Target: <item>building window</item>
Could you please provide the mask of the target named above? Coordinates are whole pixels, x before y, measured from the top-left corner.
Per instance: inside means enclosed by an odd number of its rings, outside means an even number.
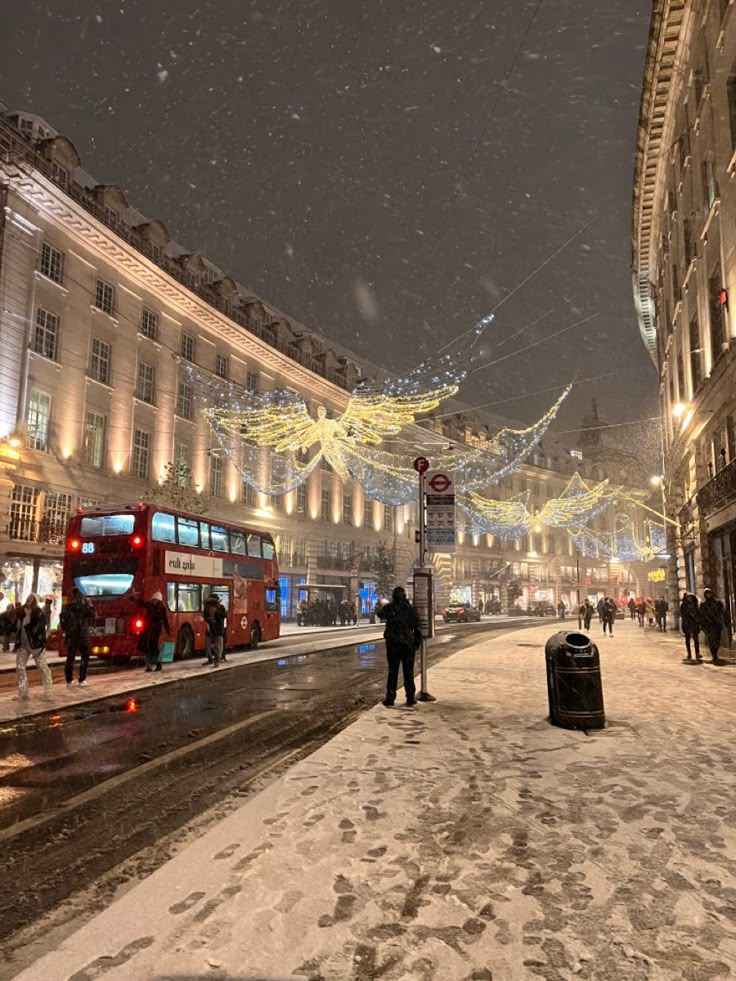
[[[105,313],[111,316],[114,314],[115,304],[115,292],[113,286],[100,279],[96,280],[96,293],[95,306]]]
[[[229,369],[228,357],[225,355],[217,353],[215,361],[215,372],[216,376],[224,379],[228,379]]]
[[[10,505],[10,518],[9,537],[14,540],[27,541],[36,541],[36,527],[39,490],[34,487],[26,485],[14,485]]]
[[[709,293],[709,306],[711,341],[711,354],[713,365],[719,359],[723,352],[724,334],[724,307],[721,303],[721,271],[719,263],[714,266],[708,285]]]
[[[147,480],[149,475],[150,439],[150,433],[137,429],[134,431],[133,450],[133,461],[132,471],[134,476],[140,479]]]
[[[387,532],[393,532],[394,526],[394,508],[390,505],[384,505],[384,530]]]
[[[181,357],[188,361],[194,362],[195,340],[193,336],[185,332],[181,332],[180,353]]]
[[[111,381],[111,347],[108,343],[93,337],[91,346],[90,359],[89,376],[93,379],[105,385],[110,385]]]
[[[365,495],[364,500],[364,528],[373,530],[373,500]]]
[[[323,488],[321,491],[320,514],[321,521],[329,521],[331,517],[331,493],[329,489]]]
[[[257,499],[256,492],[252,485],[244,481],[242,485],[242,500],[244,504],[251,507],[255,507],[257,504]]]
[[[66,187],[69,182],[69,170],[56,161],[54,159],[51,163],[51,175],[53,180],[61,186]]]
[[[730,124],[732,147],[736,147],[736,71],[732,71],[727,82],[726,87]]]
[[[223,496],[223,478],[224,468],[223,459],[219,455],[211,454],[210,459],[209,487],[211,496],[219,498]]]
[[[246,376],[246,390],[250,392],[257,392],[258,390],[259,377],[258,373],[251,371],[247,371]]]
[[[306,514],[307,508],[307,488],[306,483],[301,483],[296,490],[296,513],[302,515]]]
[[[193,391],[192,387],[188,382],[180,381],[178,385],[176,407],[176,414],[183,419],[192,421],[193,413]]]
[[[353,524],[353,498],[351,494],[343,493],[343,524],[350,526]]]
[[[40,537],[42,541],[49,543],[63,542],[67,522],[72,510],[72,494],[48,490],[45,495]]]
[[[33,343],[34,352],[55,361],[58,355],[59,319],[56,315],[39,307],[37,312]]]
[[[694,396],[701,384],[702,380],[702,356],[699,326],[697,314],[694,314],[690,320],[689,325],[689,347],[692,387],[692,395]]]
[[[40,264],[40,272],[45,276],[55,282],[61,284],[63,280],[64,256],[63,252],[53,247],[44,241],[42,244]]]
[[[104,457],[104,449],[106,425],[106,417],[97,413],[88,410],[85,417],[84,444],[84,460],[88,465],[98,468],[103,467]]]
[[[191,483],[191,450],[189,445],[183,442],[177,441],[174,448],[175,482],[179,487],[188,487]]]
[[[710,211],[714,204],[718,195],[718,191],[717,186],[713,161],[712,159],[706,159],[702,161],[702,181],[704,200],[706,211]]]
[[[22,118],[19,121],[20,131],[23,136],[30,139],[33,135],[33,123],[30,119]]]
[[[141,321],[141,334],[147,338],[154,341],[158,340],[159,324],[158,314],[146,308],[143,307]]]
[[[27,446],[31,449],[46,451],[48,447],[48,442],[51,402],[50,396],[33,388],[30,395],[27,419]]]
[[[148,364],[139,361],[138,368],[135,396],[138,399],[149,404],[155,404],[155,368]]]

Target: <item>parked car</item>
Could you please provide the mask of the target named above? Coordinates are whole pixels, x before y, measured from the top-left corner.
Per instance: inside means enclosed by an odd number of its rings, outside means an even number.
[[[556,613],[554,606],[546,600],[542,600],[531,604],[528,610],[529,614],[541,617],[548,616],[554,616]]]
[[[470,604],[460,603],[452,603],[442,612],[443,622],[480,622],[481,616],[479,610]]]

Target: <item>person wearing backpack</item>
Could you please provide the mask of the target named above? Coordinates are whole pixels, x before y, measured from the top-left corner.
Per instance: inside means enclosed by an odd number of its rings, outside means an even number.
[[[89,657],[89,622],[95,618],[96,612],[91,602],[84,596],[79,588],[75,587],[72,591],[72,601],[62,609],[60,616],[60,624],[67,653],[65,664],[65,676],[67,687],[73,684],[75,654],[79,652],[80,662],[78,681],[79,686],[88,686],[86,679]]]
[[[383,705],[389,707],[394,705],[397,692],[399,666],[402,669],[407,706],[415,706],[414,658],[416,651],[422,642],[419,619],[415,609],[407,599],[405,590],[400,585],[393,589],[391,602],[384,605],[376,605],[374,613],[385,625],[384,637],[386,642],[388,673],[386,693]]]
[[[30,698],[26,668],[29,657],[33,657],[41,675],[44,695],[47,700],[52,699],[52,676],[46,660],[46,642],[47,624],[44,612],[38,604],[36,596],[31,593],[22,609],[22,616],[19,621],[20,647],[16,654],[16,676],[18,692],[16,698],[23,700]]]

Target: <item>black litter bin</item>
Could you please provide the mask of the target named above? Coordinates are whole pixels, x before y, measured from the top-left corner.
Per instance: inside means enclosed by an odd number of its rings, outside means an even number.
[[[605,718],[599,652],[597,647],[586,634],[578,631],[561,631],[550,637],[546,644],[545,651],[549,705],[549,719],[552,724],[569,729],[599,729],[605,727]]]

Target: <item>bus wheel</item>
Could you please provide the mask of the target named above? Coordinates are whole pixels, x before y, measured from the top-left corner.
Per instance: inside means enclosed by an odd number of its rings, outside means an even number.
[[[259,645],[261,638],[261,633],[259,625],[257,623],[252,626],[250,634],[250,642],[249,646],[251,650],[255,650]]]
[[[188,625],[184,625],[180,630],[178,635],[176,651],[176,658],[181,659],[191,657],[194,651],[194,638],[192,630]]]

